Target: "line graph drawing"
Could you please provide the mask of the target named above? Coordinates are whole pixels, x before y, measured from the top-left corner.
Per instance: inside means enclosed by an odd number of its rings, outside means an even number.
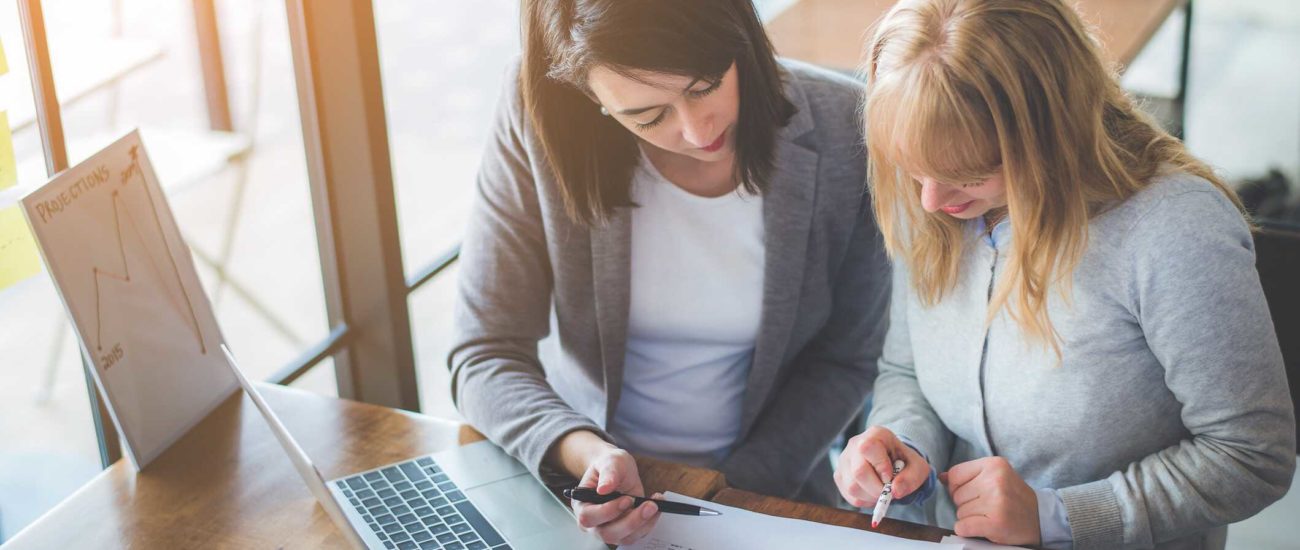
[[[145,466],[238,389],[224,355],[213,352],[225,340],[190,253],[149,159],[148,148],[137,131],[132,131],[22,198],[22,212],[71,321],[92,378],[103,393],[112,419],[123,437],[127,456],[138,469]]]
[[[121,268],[120,272],[107,270],[97,266],[92,267],[95,297],[95,321],[96,351],[103,350],[102,333],[103,325],[101,280],[107,279],[129,284],[131,280],[130,268],[122,236],[122,213],[124,212],[137,239],[146,249],[145,257],[157,276],[162,279],[162,274],[152,254],[147,253],[148,247],[135,218],[128,207],[122,202],[121,191],[135,181],[143,189],[149,205],[149,210],[158,235],[164,235],[162,224],[158,217],[150,187],[144,184],[144,176],[139,163],[139,145],[133,145],[129,151],[131,161],[127,168],[120,173],[117,185],[110,193],[116,239],[117,256]],[[183,283],[170,246],[164,237],[163,242],[171,273],[183,299],[187,325],[196,340],[201,354],[206,355],[207,350],[191,299]],[[174,292],[167,292],[167,298],[179,308]]]

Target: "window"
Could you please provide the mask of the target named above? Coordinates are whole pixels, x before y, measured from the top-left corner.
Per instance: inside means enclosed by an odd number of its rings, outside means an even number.
[[[267,379],[329,334],[292,60],[284,2],[222,1],[217,11],[210,3],[155,0],[98,0],[87,2],[44,2],[44,21],[69,160],[72,165],[138,126],[227,339],[252,377]],[[0,292],[0,402],[4,403],[0,424],[0,540],[5,540],[65,497],[104,467],[78,343],[50,276],[43,271]],[[0,4],[0,35],[11,72],[0,77],[0,109],[7,110],[19,169],[18,191],[35,188],[47,179],[17,2]],[[295,383],[323,394],[337,393],[330,358]],[[224,64],[221,82],[205,82],[204,60]],[[217,29],[216,39],[203,44],[196,29],[205,21]],[[210,84],[224,89],[226,98],[209,99]]]
[[[509,65],[519,53],[519,0],[487,0],[475,2],[401,0],[374,4],[394,183],[397,192],[402,250],[407,280],[415,280],[457,248],[467,219],[481,154],[485,147]],[[446,364],[456,286],[454,268],[412,291],[410,306],[423,412],[456,419],[447,391],[449,380]]]

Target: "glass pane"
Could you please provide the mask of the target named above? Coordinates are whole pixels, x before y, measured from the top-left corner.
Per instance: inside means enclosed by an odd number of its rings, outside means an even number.
[[[336,382],[333,358],[327,358],[289,385],[295,388],[308,390],[319,394],[334,397],[338,397],[338,390]]]
[[[11,536],[73,492],[101,470],[98,445],[90,412],[86,380],[81,360],[81,352],[53,285],[47,274],[43,272],[0,292],[0,358],[0,427],[0,504],[0,542]]]
[[[134,128],[139,128],[227,339],[250,377],[264,379],[328,333],[284,3],[237,0],[216,2],[220,37],[233,131],[214,131],[210,125],[201,58],[205,54],[197,37],[195,3],[158,0],[108,0],[92,3],[47,3],[46,13],[60,91],[81,86],[79,74],[105,62],[121,64],[121,74],[77,100],[65,94],[65,126],[73,163]],[[105,44],[115,45],[117,56],[102,56]]]
[[[403,255],[408,278],[460,240],[481,153],[485,145],[501,85],[509,63],[518,53],[518,0],[486,0],[471,2],[448,0],[390,0],[374,3],[390,146],[397,196]]]
[[[16,245],[14,237],[30,238],[15,200],[46,181],[43,150],[34,121],[35,112],[16,2],[0,2],[0,42],[8,72],[0,75],[0,107],[9,126],[0,127],[0,135],[12,135],[17,185],[0,189],[0,313],[0,387],[0,496],[0,544],[66,497],[101,470],[98,445],[91,417],[86,381],[79,348],[56,291],[30,244]]]
[[[411,294],[409,303],[415,351],[422,412],[429,415],[456,420],[461,420],[450,398],[450,378],[446,362],[447,354],[450,350],[453,321],[453,308],[456,296],[458,266],[454,265]]]

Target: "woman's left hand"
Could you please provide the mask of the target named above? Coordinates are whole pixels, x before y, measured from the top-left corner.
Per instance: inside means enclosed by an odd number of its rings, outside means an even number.
[[[982,537],[999,544],[1036,546],[1040,544],[1041,536],[1039,524],[1037,496],[1034,490],[1026,484],[1005,458],[994,456],[961,463],[939,476],[947,488],[957,509],[954,530],[960,537]]]

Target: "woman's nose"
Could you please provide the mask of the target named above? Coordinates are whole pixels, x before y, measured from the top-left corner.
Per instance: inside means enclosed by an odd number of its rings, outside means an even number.
[[[951,195],[952,191],[945,186],[930,178],[922,178],[921,181],[922,188],[921,193],[921,200],[923,208],[926,212],[933,213],[945,205]]]
[[[692,145],[703,148],[711,144],[716,137],[713,133],[713,117],[701,109],[697,109],[687,106],[680,110],[683,121],[682,130],[683,138]]]

